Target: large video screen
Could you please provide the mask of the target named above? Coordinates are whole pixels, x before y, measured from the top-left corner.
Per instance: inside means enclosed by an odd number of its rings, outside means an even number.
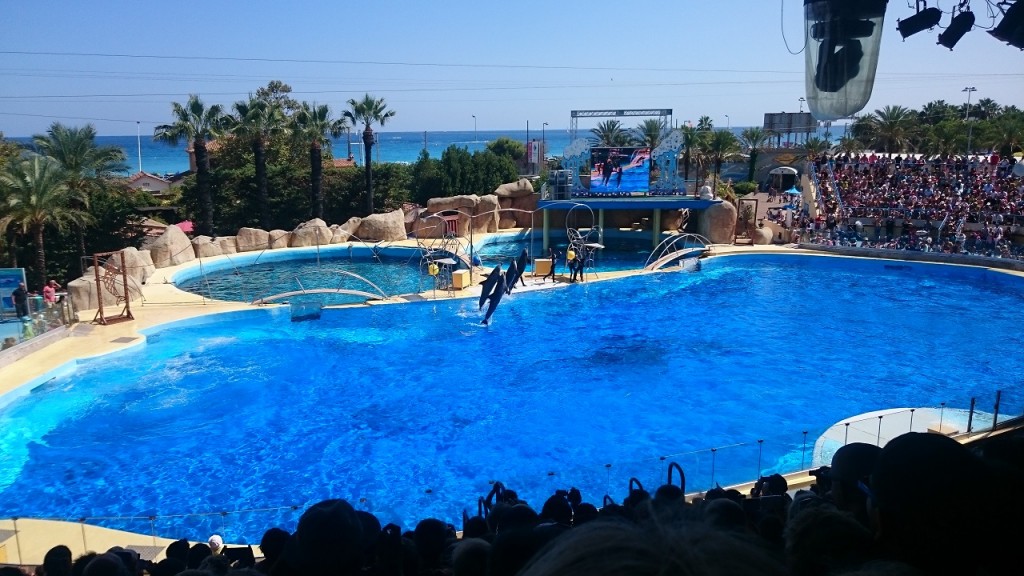
[[[648,192],[650,185],[650,147],[602,147],[591,149],[591,168],[590,193],[597,195],[618,195],[639,192]]]

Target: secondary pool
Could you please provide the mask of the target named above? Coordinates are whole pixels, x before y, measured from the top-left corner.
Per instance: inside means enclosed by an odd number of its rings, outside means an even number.
[[[632,476],[651,488],[663,482],[667,461],[680,462],[691,491],[800,467],[803,430],[813,439],[841,418],[877,409],[911,406],[967,407],[971,396],[987,399],[1003,389],[1003,414],[1019,414],[1024,407],[1019,352],[1023,343],[1017,311],[1024,307],[1024,280],[1004,274],[972,268],[810,256],[759,256],[711,258],[697,272],[675,272],[512,294],[503,300],[489,327],[482,327],[475,300],[441,301],[325,311],[320,320],[293,324],[286,309],[256,309],[175,323],[150,332],[147,343],[114,355],[80,362],[76,371],[0,398],[0,517],[88,518],[90,522],[165,536],[204,539],[215,531],[231,541],[255,542],[271,525],[292,529],[306,505],[334,496],[407,527],[431,515],[455,523],[499,479],[537,507],[556,488],[579,487],[588,501],[622,497]]]
[[[391,247],[386,248],[358,247],[332,245],[318,250],[311,248],[247,253],[223,259],[205,267],[196,264],[185,271],[176,274],[173,281],[178,288],[213,299],[248,302],[282,293],[315,289],[348,289],[389,296],[422,292],[434,287],[433,279],[426,273],[421,256],[423,251],[413,248]],[[326,305],[349,304],[364,302],[366,297],[344,294],[316,294],[314,298]]]

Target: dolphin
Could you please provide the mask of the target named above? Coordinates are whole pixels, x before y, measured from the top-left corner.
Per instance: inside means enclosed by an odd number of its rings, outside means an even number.
[[[493,314],[497,306],[505,292],[505,277],[500,275],[499,275],[493,291],[489,297],[490,303],[484,318],[480,323],[484,325],[489,325],[489,320]]]
[[[499,264],[491,271],[481,284],[482,284],[481,294],[479,298],[478,309],[482,309],[484,304],[484,303],[494,290],[494,288],[498,280],[501,276],[501,269]]]
[[[521,281],[525,273],[528,259],[528,254],[526,249],[523,250],[517,260],[512,263],[516,265],[517,274],[506,287],[507,293],[511,293],[517,282]]]
[[[516,260],[511,260],[508,270],[504,273],[505,287],[505,293],[510,294],[519,276],[519,270]]]

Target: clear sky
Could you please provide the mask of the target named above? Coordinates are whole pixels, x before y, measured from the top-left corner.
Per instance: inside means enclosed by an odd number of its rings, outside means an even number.
[[[660,0],[632,3],[603,1],[521,0],[510,2],[451,0],[379,0],[371,2],[250,0],[12,1],[4,2],[0,36],[0,131],[11,137],[43,132],[54,119],[74,125],[92,121],[101,135],[135,134],[137,120],[145,134],[170,119],[170,104],[198,92],[206,102],[229,105],[276,78],[293,86],[296,98],[330,104],[338,112],[348,99],[368,93],[384,99],[398,113],[384,129],[392,131],[473,130],[475,114],[479,130],[520,129],[549,122],[549,130],[567,127],[571,109],[668,107],[680,123],[707,114],[720,126],[761,125],[764,112],[797,111],[804,91],[804,55],[789,54],[803,47],[803,0]],[[983,97],[1024,108],[1024,53],[975,28],[951,52],[936,44],[939,28],[902,40],[896,29],[897,20],[914,14],[906,0],[892,0],[888,5],[875,88],[866,112],[893,103],[916,108],[936,98],[959,104],[965,100],[964,87],[975,86],[974,101]],[[980,26],[993,25],[985,0],[971,0]],[[932,0],[947,11],[957,2]]]

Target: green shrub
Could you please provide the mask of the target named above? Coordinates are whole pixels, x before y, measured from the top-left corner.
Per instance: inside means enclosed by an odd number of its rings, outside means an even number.
[[[753,182],[746,181],[742,182],[736,183],[732,186],[736,194],[741,197],[752,193],[757,191],[758,185]]]

